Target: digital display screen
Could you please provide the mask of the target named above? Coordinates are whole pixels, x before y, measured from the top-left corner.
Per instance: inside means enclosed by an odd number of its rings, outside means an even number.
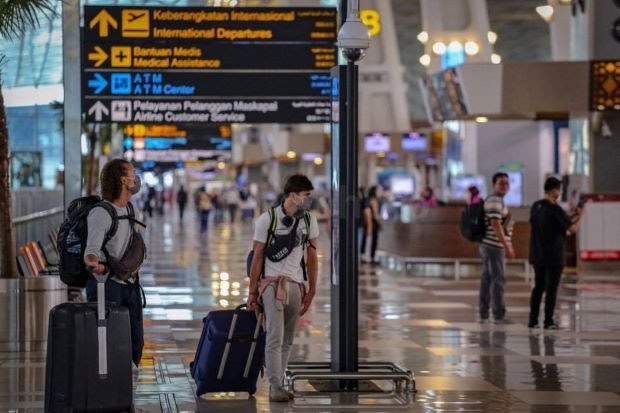
[[[508,174],[510,187],[509,192],[505,195],[504,200],[505,205],[510,206],[522,206],[524,202],[523,197],[523,172],[512,171],[514,172],[505,172]]]
[[[364,139],[364,147],[366,152],[370,153],[389,152],[390,150],[390,141],[389,136],[379,133],[374,133],[371,135],[367,135]]]
[[[422,152],[428,150],[428,140],[426,135],[417,133],[410,133],[402,136],[401,145],[401,149],[404,151],[418,151]]]
[[[480,193],[480,197],[483,198],[487,195],[486,194],[485,177],[480,175],[464,175],[460,176],[452,177],[452,195],[454,199],[466,199],[466,192],[469,187],[473,186],[477,187]]]
[[[392,176],[390,182],[390,188],[391,192],[395,195],[413,195],[415,191],[415,182],[413,177],[409,176]]]

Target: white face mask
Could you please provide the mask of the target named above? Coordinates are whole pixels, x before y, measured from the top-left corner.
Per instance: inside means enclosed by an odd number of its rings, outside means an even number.
[[[141,179],[139,176],[135,176],[134,183],[132,186],[128,186],[128,191],[129,189],[130,193],[134,195],[140,192],[141,186]]]
[[[295,201],[295,205],[296,205],[299,211],[305,211],[310,209],[312,203],[312,199],[308,196],[309,197],[302,197],[302,196],[298,194],[294,194],[299,202]]]

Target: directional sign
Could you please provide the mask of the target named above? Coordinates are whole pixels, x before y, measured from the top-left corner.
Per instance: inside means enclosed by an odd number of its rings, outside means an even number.
[[[109,115],[109,111],[106,105],[105,105],[100,101],[96,101],[90,108],[88,111],[88,116],[92,116],[95,121],[99,122],[103,120],[103,115]]]
[[[330,82],[329,69],[337,64],[336,32],[337,18],[336,8],[239,8],[235,9],[186,7],[160,7],[84,6],[84,22],[82,48],[82,106],[88,122],[136,122],[249,123],[311,123],[328,122],[330,117]]]
[[[108,84],[108,83],[104,77],[98,73],[94,73],[94,78],[88,80],[88,87],[93,89],[93,93],[98,95],[99,94],[103,91]]]
[[[174,42],[178,44],[189,41],[194,42],[214,41],[233,42],[244,41],[272,43],[277,42],[320,42],[334,44],[337,36],[337,13],[335,8],[237,8],[159,7],[127,8],[120,6],[84,6],[84,18],[88,25],[87,36],[91,39],[105,38],[117,41],[122,40],[140,44],[146,37],[152,41]]]
[[[109,33],[109,29],[110,25],[113,29],[118,29],[118,24],[116,19],[109,14],[106,9],[101,9],[103,10],[98,11],[94,18],[90,19],[89,28],[92,30],[98,30],[99,37],[108,37]]]
[[[87,112],[86,121],[91,122],[111,121],[117,122],[154,123],[246,123],[325,123],[330,121],[331,107],[329,100],[317,99],[288,99],[284,98],[272,99],[191,99],[191,98],[173,101],[155,98],[131,99],[126,100],[87,98],[83,102],[85,108],[92,108]],[[112,117],[108,118],[108,107],[112,108]],[[99,105],[99,115],[95,112],[94,105]],[[103,114],[107,115],[104,120]]]
[[[125,68],[159,70],[202,70],[206,71],[275,69],[280,70],[328,70],[337,64],[337,48],[333,45],[318,45],[310,43],[287,44],[221,43],[188,43],[184,46],[177,46],[153,43],[140,46],[123,46],[119,44],[98,41],[84,43],[85,68]]]
[[[108,57],[108,55],[102,48],[98,46],[95,46],[92,48],[93,52],[89,53],[87,59],[89,62],[92,61],[94,62],[93,65],[95,68],[99,67],[104,63],[105,63]]]
[[[88,91],[85,97],[91,97],[95,95],[115,97],[132,97],[151,96],[175,98],[198,97],[287,97],[293,96],[314,98],[329,97],[331,92],[331,83],[329,75],[321,73],[290,73],[285,76],[275,73],[256,72],[252,73],[237,73],[233,72],[221,73],[205,73],[198,76],[191,72],[152,72],[95,72],[93,77],[89,75],[83,78],[88,83],[84,89]]]

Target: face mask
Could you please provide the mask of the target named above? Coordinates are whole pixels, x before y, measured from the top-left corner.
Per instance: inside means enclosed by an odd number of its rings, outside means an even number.
[[[304,198],[297,194],[295,194],[301,201],[298,205],[296,202],[296,205],[299,211],[305,211],[310,209],[312,201],[313,200],[309,197]]]
[[[139,192],[140,192],[141,186],[141,178],[138,176],[135,177],[134,185],[132,186],[128,186],[128,189],[133,196]]]

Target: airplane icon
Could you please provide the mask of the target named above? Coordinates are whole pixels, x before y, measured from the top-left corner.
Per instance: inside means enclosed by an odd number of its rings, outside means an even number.
[[[129,38],[147,38],[150,34],[150,12],[145,9],[123,9],[121,14],[122,28],[122,37]]]
[[[128,21],[130,23],[134,21],[139,18],[144,17],[146,14],[146,12],[142,13],[136,13],[136,14],[129,12],[128,15],[129,16]]]

